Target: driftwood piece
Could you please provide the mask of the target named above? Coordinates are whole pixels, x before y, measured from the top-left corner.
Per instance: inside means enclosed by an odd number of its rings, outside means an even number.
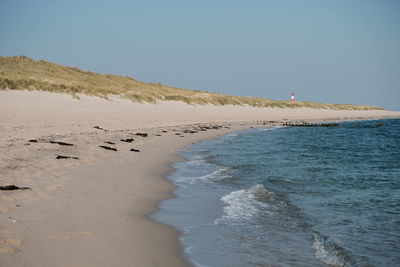
[[[122,139],[119,141],[130,143],[134,141],[134,139],[132,138],[128,138],[126,139]]]
[[[112,144],[110,145],[115,145],[115,142],[107,141],[106,141],[103,143]]]
[[[106,146],[101,145],[101,146],[98,147],[108,150],[117,151],[117,149],[112,147]]]
[[[107,131],[105,132],[109,131],[99,126],[94,126],[93,128],[105,131]]]
[[[79,158],[78,157],[70,156],[56,155],[56,159],[74,159],[78,160]]]
[[[74,144],[64,142],[56,141],[51,141],[48,143],[55,144],[56,144],[64,146],[74,146]]]
[[[31,188],[27,187],[20,187],[13,185],[9,185],[5,186],[0,186],[0,190],[5,191],[20,190],[31,190]]]

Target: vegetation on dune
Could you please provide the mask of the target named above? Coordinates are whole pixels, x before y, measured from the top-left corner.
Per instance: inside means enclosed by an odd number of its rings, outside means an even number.
[[[158,83],[144,83],[127,76],[123,76],[107,74],[101,74],[88,71],[84,71],[74,67],[63,66],[42,60],[36,61],[24,56],[17,56],[15,57],[0,57],[0,90],[8,89],[15,90],[41,90],[45,91],[67,93],[72,95],[83,94],[107,98],[109,94],[119,95],[136,102],[146,102],[155,103],[159,100],[172,101],[180,101],[188,104],[239,105],[248,105],[258,107],[297,108],[302,107],[324,109],[368,110],[383,109],[375,106],[360,106],[348,104],[326,104],[311,102],[296,102],[271,100],[255,97],[246,97],[226,95],[195,90],[189,90],[171,87]]]

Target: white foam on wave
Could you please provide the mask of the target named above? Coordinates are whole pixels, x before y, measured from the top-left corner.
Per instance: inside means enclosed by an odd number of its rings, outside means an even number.
[[[316,258],[317,258],[323,262],[333,266],[338,266],[342,267],[347,266],[347,264],[349,260],[347,255],[343,252],[341,248],[332,243],[329,243],[326,238],[316,233],[314,235],[314,240],[312,248],[315,250],[315,254]]]
[[[228,134],[213,140],[210,140],[206,142],[203,143],[207,145],[207,147],[211,147],[216,145],[225,143],[233,140],[237,137],[239,136],[239,132],[234,132],[229,134]]]
[[[275,130],[286,127],[284,126],[275,126],[271,128],[266,128],[262,130],[266,131],[270,131]]]
[[[205,160],[201,158],[202,159],[195,159],[188,161],[184,162],[184,164],[191,165],[203,165],[207,164]]]
[[[224,214],[221,218],[216,220],[215,223],[219,223],[224,220],[235,221],[246,221],[250,220],[258,213],[262,210],[272,215],[272,212],[265,209],[270,206],[264,201],[269,198],[273,197],[273,193],[267,191],[262,185],[258,184],[246,190],[240,190],[234,191],[224,196],[220,199],[227,205],[223,208]]]
[[[238,132],[235,132],[225,135],[226,137],[233,138],[238,136],[239,135]]]
[[[231,169],[227,167],[223,167],[223,168],[218,169],[208,174],[200,176],[190,177],[182,177],[178,179],[177,178],[177,182],[183,182],[193,184],[200,182],[214,181],[218,181],[232,177],[232,176],[228,174]]]

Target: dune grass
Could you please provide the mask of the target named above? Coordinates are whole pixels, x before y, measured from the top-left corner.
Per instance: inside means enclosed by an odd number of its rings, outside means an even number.
[[[327,104],[311,102],[296,102],[271,100],[255,97],[248,97],[225,95],[195,90],[189,90],[172,87],[157,83],[144,83],[127,76],[123,76],[107,74],[101,74],[88,71],[84,71],[74,67],[64,66],[42,60],[37,61],[24,56],[8,57],[0,57],[0,90],[8,89],[15,90],[39,90],[53,92],[67,93],[77,97],[77,94],[83,94],[107,98],[109,94],[118,95],[136,102],[144,102],[155,103],[160,100],[169,101],[180,101],[189,104],[197,104],[202,105],[206,104],[221,105],[247,105],[259,107],[298,108],[303,107],[325,109],[366,110],[375,110],[383,108],[372,106],[362,106],[347,104]]]

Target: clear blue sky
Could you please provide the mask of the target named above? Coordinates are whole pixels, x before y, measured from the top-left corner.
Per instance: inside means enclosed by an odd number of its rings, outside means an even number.
[[[295,92],[298,99],[331,103],[347,103],[377,105],[393,110],[400,110],[400,0],[386,0],[228,0],[90,1],[40,1],[0,0],[0,56],[24,55],[97,72],[127,75],[146,82],[157,82],[183,88],[203,90],[236,95],[257,96],[273,99],[289,99],[291,91]]]

